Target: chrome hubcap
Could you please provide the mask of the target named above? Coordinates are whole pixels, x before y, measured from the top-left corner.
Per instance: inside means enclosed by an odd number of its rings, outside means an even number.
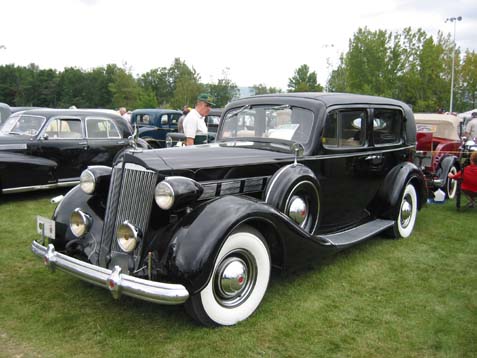
[[[410,201],[410,198],[406,197],[403,201],[401,206],[400,217],[400,222],[402,227],[404,228],[408,226],[411,220],[412,212],[412,205]]]
[[[218,302],[222,305],[228,307],[238,306],[247,299],[255,284],[257,276],[257,270],[254,258],[251,254],[243,250],[238,250],[231,253],[219,263],[214,276],[214,294]]]
[[[288,215],[289,215],[292,220],[293,220],[299,225],[303,227],[308,216],[308,212],[309,210],[307,204],[301,197],[295,196],[293,197],[292,197]]]

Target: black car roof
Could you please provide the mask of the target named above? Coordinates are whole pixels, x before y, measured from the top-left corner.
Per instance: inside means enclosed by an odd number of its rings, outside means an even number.
[[[93,115],[113,118],[121,118],[119,114],[113,110],[103,109],[60,109],[42,108],[37,109],[31,109],[20,112],[21,115],[34,115],[47,117],[58,116],[95,116]]]
[[[314,100],[322,102],[327,106],[358,103],[361,104],[390,104],[400,106],[408,106],[403,102],[393,99],[383,97],[363,95],[358,94],[340,93],[307,92],[295,92],[291,93],[268,94],[242,98],[231,103],[237,104],[243,101],[246,102],[254,101],[261,102],[266,98],[273,99],[291,98],[296,99]]]

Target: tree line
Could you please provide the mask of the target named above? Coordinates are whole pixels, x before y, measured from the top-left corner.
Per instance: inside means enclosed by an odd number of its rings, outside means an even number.
[[[347,52],[341,54],[336,68],[330,73],[324,87],[318,83],[316,71],[311,71],[307,64],[301,65],[288,80],[287,92],[312,92],[319,91],[355,93],[384,96],[401,100],[411,105],[416,112],[430,112],[449,108],[452,64],[454,44],[450,36],[439,32],[436,39],[419,29],[415,31],[407,27],[401,32],[392,33],[385,30],[372,31],[365,27],[358,30],[349,41]],[[67,67],[62,71],[40,68],[34,64],[25,67],[12,65],[0,66],[0,101],[13,106],[34,106],[64,108],[73,105],[80,108],[117,108],[123,106],[130,108],[182,108],[183,104],[193,105],[198,94],[206,91],[214,96],[218,107],[222,107],[238,95],[238,86],[227,77],[226,70],[215,83],[202,83],[199,73],[177,57],[170,66],[157,68],[135,77],[126,66],[122,67],[113,64],[88,70]],[[477,54],[468,50],[462,53],[458,47],[455,51],[454,100],[453,108],[457,111],[464,111],[476,107],[477,83]],[[261,84],[251,86],[256,94],[281,92],[282,89]]]

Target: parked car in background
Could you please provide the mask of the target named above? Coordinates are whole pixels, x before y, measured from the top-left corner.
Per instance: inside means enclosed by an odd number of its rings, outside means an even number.
[[[426,177],[429,189],[433,191],[441,188],[449,199],[453,199],[455,197],[457,185],[456,181],[448,178],[448,173],[455,173],[460,169],[459,156],[461,143],[460,136],[462,129],[460,125],[461,120],[453,115],[426,113],[414,113],[417,128],[416,163],[423,171]]]
[[[11,115],[17,112],[32,109],[37,108],[39,107],[31,107],[27,106],[21,107],[12,107],[5,103],[0,103],[0,124],[6,121],[7,118]]]
[[[9,117],[0,127],[0,189],[2,194],[77,185],[81,172],[91,165],[104,165],[111,166],[115,155],[124,148],[129,147],[128,137],[132,136],[132,128],[126,121],[112,111],[99,110],[39,109],[22,111]]]
[[[131,121],[132,125],[136,125],[138,128],[139,137],[144,139],[152,148],[162,148],[166,147],[166,136],[172,132],[177,132],[178,121],[182,113],[181,111],[164,109],[137,109],[132,112],[131,117]]]
[[[54,213],[52,219],[38,218],[38,229],[45,239],[32,242],[33,253],[42,258],[48,267],[60,269],[84,280],[108,289],[117,298],[122,294],[157,303],[184,304],[193,318],[206,325],[232,325],[247,318],[257,309],[267,289],[272,268],[284,270],[320,262],[321,258],[356,244],[383,232],[395,238],[407,238],[412,234],[418,211],[426,200],[427,191],[423,174],[413,162],[416,140],[416,125],[410,108],[402,102],[379,97],[326,93],[287,93],[244,98],[228,104],[224,111],[214,143],[180,148],[125,152],[110,168],[92,166],[82,173],[80,185],[71,190]]]
[[[212,108],[209,113],[204,120],[208,130],[207,134],[197,134],[194,140],[194,144],[202,144],[211,143],[215,141],[218,128],[220,121],[220,117],[223,111],[223,108]],[[185,145],[186,136],[182,133],[175,132],[169,133],[166,137],[166,147],[180,146]]]

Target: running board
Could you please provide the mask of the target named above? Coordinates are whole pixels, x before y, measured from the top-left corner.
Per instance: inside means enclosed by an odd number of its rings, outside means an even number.
[[[364,224],[352,229],[345,231],[337,233],[325,235],[320,235],[319,238],[326,241],[330,244],[335,246],[339,248],[344,248],[355,244],[377,234],[382,231],[393,226],[395,222],[392,220],[377,219],[370,222]]]

